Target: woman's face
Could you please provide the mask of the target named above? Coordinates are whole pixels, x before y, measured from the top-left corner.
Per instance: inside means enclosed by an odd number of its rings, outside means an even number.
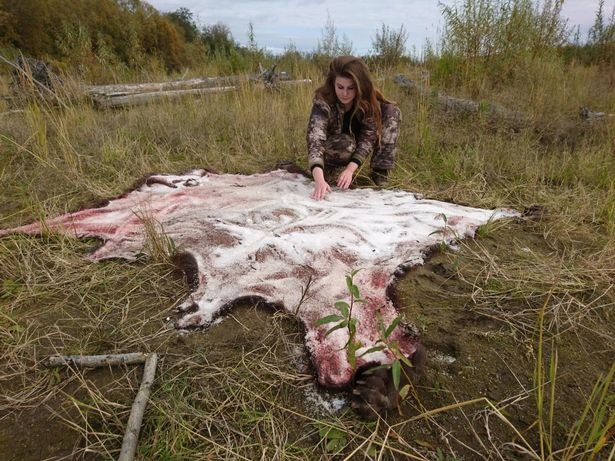
[[[356,94],[356,87],[352,79],[339,76],[337,76],[334,83],[336,95],[339,100],[342,104],[347,110],[351,108],[353,104]]]

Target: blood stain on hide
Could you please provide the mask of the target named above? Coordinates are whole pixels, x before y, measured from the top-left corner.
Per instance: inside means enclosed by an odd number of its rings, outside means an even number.
[[[421,263],[431,248],[441,243],[442,216],[461,217],[447,222],[450,238],[473,235],[477,227],[491,220],[518,215],[510,210],[487,210],[423,199],[405,191],[358,189],[333,191],[326,200],[316,201],[310,198],[313,183],[303,176],[281,171],[246,176],[212,174],[198,170],[182,175],[162,175],[100,208],[79,211],[18,228],[0,231],[0,236],[15,233],[39,234],[46,229],[80,237],[98,237],[105,243],[89,256],[94,261],[111,258],[134,260],[146,250],[147,229],[144,217],[154,220],[179,250],[194,257],[185,276],[193,291],[180,308],[198,304],[198,311],[184,314],[177,322],[178,329],[208,325],[239,298],[257,298],[297,314],[305,329],[305,341],[321,385],[339,388],[351,383],[354,371],[346,358],[347,329],[340,329],[325,337],[329,325],[317,325],[318,319],[335,312],[334,302],[348,297],[345,275],[359,268],[355,281],[367,303],[357,303],[352,315],[359,321],[355,339],[368,348],[379,340],[375,309],[379,311],[381,321],[388,326],[399,313],[387,295],[387,287],[400,268]],[[407,357],[416,351],[417,340],[408,325],[401,323],[389,337]],[[362,361],[391,362],[391,354],[369,353]],[[198,284],[194,272],[194,262],[199,270]],[[281,284],[281,274],[288,274]]]

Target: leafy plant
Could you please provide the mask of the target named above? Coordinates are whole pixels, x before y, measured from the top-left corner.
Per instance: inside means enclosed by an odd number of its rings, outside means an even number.
[[[397,341],[391,339],[392,333],[402,320],[402,316],[397,316],[389,325],[385,325],[381,315],[377,312],[379,339],[377,343],[357,356],[357,351],[364,345],[355,339],[358,325],[358,319],[351,317],[354,304],[358,302],[366,302],[360,296],[359,288],[354,282],[354,277],[360,269],[352,271],[346,275],[346,282],[349,295],[349,303],[341,300],[335,303],[335,307],[340,314],[331,314],[317,320],[316,326],[337,322],[325,333],[325,337],[337,330],[347,327],[348,333],[348,340],[343,347],[346,351],[348,361],[353,369],[356,368],[356,359],[368,354],[386,350],[394,356],[394,360],[390,363],[377,366],[367,372],[383,368],[391,370],[395,389],[399,392],[401,399],[405,398],[410,388],[409,384],[400,389],[402,366],[402,362],[411,368],[413,365],[401,350]]]
[[[349,294],[349,303],[342,300],[337,301],[334,306],[339,312],[339,314],[331,314],[317,320],[316,325],[319,326],[334,322],[338,322],[325,333],[325,337],[337,330],[344,328],[348,329],[348,341],[343,347],[347,353],[347,358],[353,369],[356,367],[356,352],[362,345],[360,342],[355,340],[358,324],[358,320],[352,317],[352,313],[354,304],[364,302],[361,298],[358,286],[354,282],[354,276],[358,273],[360,269],[352,271],[346,275],[346,283]]]
[[[346,431],[340,427],[322,423],[316,423],[318,427],[319,436],[324,445],[325,452],[336,453],[341,451],[348,443],[348,435]]]
[[[459,239],[459,235],[453,227],[448,224],[448,217],[443,213],[439,213],[435,218],[439,218],[443,220],[444,224],[442,228],[433,231],[429,234],[430,236],[436,234],[441,235],[442,239],[440,243],[441,249],[445,249],[448,246],[447,241],[452,236],[455,240]]]
[[[383,350],[386,349],[396,358],[389,364],[383,366],[391,369],[394,386],[399,393],[400,397],[404,399],[408,393],[411,387],[409,384],[404,385],[400,390],[401,375],[402,371],[402,363],[409,367],[413,366],[409,359],[404,355],[400,348],[397,340],[391,340],[391,335],[402,319],[402,316],[398,316],[388,325],[386,327],[381,317],[378,313],[378,325],[380,337],[379,341]]]

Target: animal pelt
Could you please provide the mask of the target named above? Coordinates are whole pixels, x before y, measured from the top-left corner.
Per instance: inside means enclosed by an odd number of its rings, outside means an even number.
[[[388,364],[395,356],[387,349],[365,353],[382,339],[380,325],[390,325],[399,314],[386,292],[404,270],[419,264],[433,247],[474,234],[477,227],[491,220],[518,214],[510,210],[486,210],[426,199],[405,191],[361,189],[333,190],[324,201],[310,199],[313,183],[302,175],[279,170],[263,174],[249,175],[213,174],[201,169],[182,175],[154,175],[136,189],[98,208],[85,209],[29,225],[0,231],[0,236],[15,233],[39,234],[48,231],[101,239],[104,243],[88,256],[93,261],[114,258],[136,259],[150,248],[153,228],[177,249],[176,263],[193,293],[182,303],[175,328],[206,328],[239,299],[258,299],[285,310],[299,318],[305,328],[305,339],[320,385],[333,388],[349,387],[355,375],[344,348],[350,334],[344,327],[326,335],[331,325],[321,325],[318,320],[335,312],[334,303],[350,298],[345,276],[354,269],[360,269],[354,279],[364,301],[355,305],[352,315],[358,324],[355,340],[362,345],[357,352],[359,368],[368,363]],[[362,370],[356,379],[358,396],[377,412],[393,408],[390,379],[379,372],[364,377]],[[417,332],[410,321],[402,321],[392,331],[389,340],[394,341],[401,353],[412,358],[417,370],[423,365]],[[417,371],[407,370],[409,376]]]

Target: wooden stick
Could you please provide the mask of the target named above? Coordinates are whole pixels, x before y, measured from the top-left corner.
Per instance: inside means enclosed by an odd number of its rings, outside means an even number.
[[[138,393],[133,403],[125,433],[118,461],[132,461],[136,451],[138,438],[145,409],[148,401],[156,370],[158,357],[156,353],[152,353],[147,356],[145,364],[143,376]]]
[[[144,363],[148,357],[147,354],[141,353],[127,353],[123,354],[94,355],[86,356],[81,355],[65,356],[52,356],[47,361],[47,366],[52,367],[71,365],[94,368],[98,367],[116,365],[127,365]]]

